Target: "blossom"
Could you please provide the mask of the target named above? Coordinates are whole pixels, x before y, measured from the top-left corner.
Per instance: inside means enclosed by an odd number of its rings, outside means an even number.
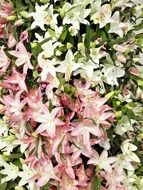
[[[9,118],[12,120],[20,121],[23,117],[22,108],[24,107],[25,103],[26,102],[20,101],[20,98],[22,91],[18,91],[20,92],[17,92],[15,96],[13,95],[8,95],[3,97],[2,101],[5,105],[5,113],[8,117]]]
[[[98,125],[97,127],[94,123],[93,125],[93,122],[87,119],[84,119],[83,122],[78,123],[76,128],[73,129],[71,135],[74,136],[78,136],[82,135],[83,136],[83,140],[84,144],[87,148],[89,151],[90,143],[90,134],[91,134],[98,138],[103,138],[104,134],[105,133],[101,130],[100,129]]]
[[[91,20],[93,20],[94,24],[99,24],[99,28],[102,28],[107,24],[111,22],[111,6],[108,4],[106,4],[102,6],[97,10],[98,11],[91,16]]]
[[[4,51],[4,47],[3,45],[0,49],[0,77],[3,73],[4,75],[4,71],[5,73],[10,63],[10,60],[7,56]]]
[[[50,5],[48,8],[47,13],[49,14],[47,14],[45,19],[46,23],[46,25],[50,25],[51,28],[54,29],[57,27],[57,18],[58,14],[54,14],[53,11],[53,5]]]
[[[33,67],[30,61],[31,55],[29,52],[28,53],[23,43],[21,42],[19,42],[16,47],[16,50],[9,51],[10,54],[16,57],[17,57],[15,64],[19,67],[19,66],[24,65],[23,68],[23,73],[26,74],[28,69],[33,69]]]
[[[76,176],[78,176],[78,179],[79,185],[84,187],[85,186],[86,188],[87,184],[88,178],[86,174],[86,172],[82,163],[79,167],[78,169],[77,167],[75,174],[76,172]]]
[[[117,124],[116,129],[115,127],[115,132],[118,134],[122,135],[127,131],[134,131],[133,126],[132,128],[132,123],[133,125],[134,121],[129,121],[128,117],[126,115],[122,117]]]
[[[42,190],[46,189],[53,190],[57,189],[66,190],[90,190],[95,188],[102,190],[132,190],[143,189],[143,182],[141,160],[142,162],[142,144],[143,134],[142,123],[143,103],[142,99],[143,95],[143,54],[142,23],[143,19],[142,14],[143,5],[141,0],[83,0],[61,1],[39,0],[12,1],[0,0],[0,97],[0,166],[1,188],[12,188],[16,190]]]
[[[11,75],[6,77],[4,81],[5,83],[9,84],[18,85],[19,86],[19,90],[23,91],[27,91],[27,88],[25,83],[25,79],[26,75],[24,73],[22,74],[16,71],[16,69],[14,68]]]
[[[48,75],[49,74],[55,78],[56,78],[56,70],[57,72],[55,65],[56,64],[57,64],[55,59],[49,60],[51,59],[45,59],[43,58],[43,54],[44,52],[40,54],[39,53],[38,60],[39,65],[42,69],[41,76],[41,80],[44,81],[47,79]]]
[[[78,181],[69,177],[64,171],[62,177],[60,184],[60,187],[64,190],[78,190],[77,184],[78,186]]]
[[[94,155],[91,159],[88,160],[88,164],[93,164],[97,166],[101,169],[104,169],[106,171],[111,171],[112,168],[111,165],[112,164],[116,161],[116,157],[108,157],[108,152],[105,150],[104,149],[100,156],[99,155],[96,151]]]
[[[51,161],[46,161],[42,164],[44,165],[40,167],[42,168],[38,168],[40,169],[39,172],[39,176],[37,178],[37,186],[40,187],[45,186],[43,185],[47,184],[50,179],[54,179],[60,181],[58,177],[56,176],[54,167],[53,166]]]
[[[33,29],[37,26],[39,26],[41,29],[42,30],[44,31],[45,29],[44,25],[46,24],[46,17],[48,16],[48,12],[46,10],[48,6],[48,4],[40,6],[36,3],[36,4],[35,8],[36,12],[31,13],[30,12],[29,17],[33,17],[34,21],[31,26],[31,29]]]
[[[105,82],[106,82],[111,85],[117,85],[117,86],[119,85],[117,79],[124,76],[125,74],[124,68],[122,67],[112,65],[108,64],[105,64],[103,69],[102,70],[104,74],[103,77]]]
[[[41,123],[37,129],[36,131],[37,133],[41,133],[46,131],[48,133],[48,137],[49,135],[52,139],[55,135],[56,129],[56,125],[63,125],[63,122],[56,117],[56,116],[59,112],[61,109],[60,107],[56,107],[58,108],[54,108],[50,113],[48,109],[46,109],[42,112],[44,113],[39,114],[41,113],[37,114],[39,113],[33,113],[33,119],[38,122]]]
[[[1,2],[0,15],[1,17],[6,18],[9,16],[13,13],[13,7],[11,3],[5,2]]]
[[[118,165],[130,171],[134,171],[135,169],[132,163],[133,162],[140,163],[140,158],[139,160],[138,156],[133,152],[138,148],[133,144],[129,142],[132,140],[128,139],[124,141],[123,142],[121,145],[121,147],[123,154],[119,154],[117,157],[117,162],[115,164],[115,168]]]
[[[11,134],[10,134],[6,136],[0,136],[0,150],[6,151],[4,152],[8,155],[10,155],[10,154],[13,150],[14,148],[18,146],[17,143],[17,139],[15,135]]]
[[[64,11],[63,25],[66,24],[72,24],[73,27],[78,30],[80,29],[80,23],[87,24],[88,24],[88,20],[87,22],[86,18],[89,14],[91,10],[89,9],[85,9],[85,7],[80,5],[78,5],[74,7],[69,3],[65,3],[62,9],[63,13]]]
[[[58,163],[57,167],[56,165],[56,170],[61,172],[65,172],[71,179],[75,179],[75,173],[73,167],[74,166],[75,166],[81,163],[81,159],[79,158],[75,159],[77,160],[72,160],[72,157],[66,156],[65,158],[65,155],[61,156],[60,154],[56,153],[55,156],[56,160]]]
[[[14,180],[18,177],[19,173],[19,168],[15,165],[13,163],[7,164],[9,163],[4,163],[4,169],[1,170],[0,173],[4,175],[6,175],[6,177],[4,177],[1,179],[1,183],[3,183],[7,181]]]
[[[119,35],[120,37],[124,37],[123,36],[124,33],[129,31],[132,27],[130,23],[126,23],[120,22],[119,11],[116,11],[111,18],[110,29],[108,32],[111,33],[115,33]]]
[[[39,190],[39,189],[36,185],[35,179],[31,179],[33,176],[37,174],[36,170],[27,166],[24,162],[23,164],[23,160],[21,160],[22,164],[22,171],[19,171],[19,177],[21,178],[19,182],[19,186],[23,186],[28,183],[28,185],[30,189],[31,190]]]
[[[74,62],[74,57],[72,51],[69,49],[66,54],[65,59],[64,61],[60,63],[60,65],[56,68],[57,72],[65,73],[65,79],[66,81],[70,80],[71,75],[73,71],[77,70],[80,66],[81,65]]]

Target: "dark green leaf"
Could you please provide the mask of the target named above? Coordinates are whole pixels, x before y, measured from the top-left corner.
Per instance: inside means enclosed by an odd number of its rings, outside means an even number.
[[[92,40],[95,34],[93,29],[89,27],[91,26],[87,25],[86,29],[86,33],[85,37],[84,44],[86,48],[89,48],[90,44],[90,43]]]
[[[65,27],[62,33],[59,38],[59,41],[64,42],[66,38],[68,33],[68,29]]]
[[[95,176],[92,180],[92,190],[100,190],[101,185],[101,181],[99,177],[97,176]]]
[[[35,152],[36,157],[38,157],[38,149],[40,141],[40,137],[38,136],[36,140],[34,154]]]

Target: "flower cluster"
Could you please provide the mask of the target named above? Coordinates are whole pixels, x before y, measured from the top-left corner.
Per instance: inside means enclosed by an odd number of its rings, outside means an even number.
[[[143,190],[143,127],[142,123],[143,105],[143,5],[142,0],[74,0],[70,1],[62,0],[0,0],[0,7],[0,129],[0,190],[111,190]]]

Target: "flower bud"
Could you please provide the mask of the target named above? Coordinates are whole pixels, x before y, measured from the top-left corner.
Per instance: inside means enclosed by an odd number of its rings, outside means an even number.
[[[9,21],[14,21],[16,18],[16,16],[14,15],[10,16],[8,16],[7,19]]]

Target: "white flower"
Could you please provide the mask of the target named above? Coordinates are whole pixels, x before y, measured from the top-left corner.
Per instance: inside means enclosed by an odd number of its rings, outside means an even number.
[[[6,175],[6,177],[4,177],[1,179],[1,183],[8,182],[6,181],[14,180],[18,177],[19,173],[19,168],[15,165],[11,163],[10,164],[6,163],[4,163],[4,169],[1,170],[0,173],[4,175]]]
[[[140,163],[140,159],[138,157],[133,151],[137,150],[137,147],[133,144],[129,142],[132,140],[128,139],[124,141],[123,142],[121,145],[121,149],[123,153],[123,154],[118,155],[118,159],[116,163],[115,162],[115,167],[119,164],[122,168],[133,171],[135,170],[134,165],[133,167],[132,162],[135,162]]]
[[[23,186],[28,183],[29,189],[30,190],[39,190],[41,189],[36,186],[36,183],[34,179],[33,180],[31,179],[34,175],[38,174],[37,173],[34,169],[30,168],[25,164],[24,165],[23,160],[22,162],[21,160],[22,164],[23,171],[21,171],[19,172],[19,176],[21,179],[19,182],[19,186]]]
[[[106,24],[110,23],[111,19],[111,6],[108,4],[106,4],[102,6],[96,11],[98,12],[96,12],[91,16],[91,20],[93,20],[94,24],[99,24],[99,28],[103,28]]]
[[[98,68],[98,65],[94,63],[90,60],[87,62],[81,59],[81,61],[79,58],[79,62],[76,64],[79,65],[79,69],[78,67],[77,70],[73,72],[73,74],[74,76],[78,74],[80,74],[82,77],[87,79],[88,80],[92,80],[93,75],[94,71],[94,69]]]
[[[68,30],[69,30],[69,31],[72,36],[76,36],[78,33],[78,28],[77,30],[74,26],[70,26]]]
[[[94,157],[90,159],[89,158],[88,164],[92,164],[97,166],[101,169],[103,169],[107,171],[108,171],[110,170],[111,172],[111,164],[113,164],[116,160],[116,158],[114,157],[108,157],[108,152],[105,150],[104,149],[100,156],[99,155],[97,152]]]
[[[125,115],[120,119],[122,120],[119,120],[116,127],[115,128],[115,132],[120,135],[123,135],[125,132],[130,131],[134,131],[133,126],[132,128],[132,124],[135,122],[133,120],[129,121],[129,118]]]
[[[30,13],[29,16],[30,17],[32,16],[34,19],[34,21],[31,26],[31,29],[33,29],[37,26],[38,26],[42,29],[40,30],[46,30],[44,26],[47,22],[46,19],[47,15],[48,17],[48,12],[46,10],[48,6],[48,4],[40,6],[36,3],[36,4],[35,8],[36,12]]]
[[[90,51],[90,55],[92,59],[92,61],[98,65],[99,63],[99,61],[101,58],[106,56],[106,52],[101,50],[101,47],[97,48],[91,48]]]
[[[43,58],[44,52],[43,52],[39,54],[38,57],[38,63],[41,68],[42,68],[41,76],[41,80],[44,81],[47,79],[48,74],[51,74],[55,79],[56,77],[56,68],[55,66],[57,63],[55,59],[49,60],[50,59],[45,59]]]
[[[69,49],[66,54],[65,59],[56,69],[58,72],[65,73],[65,79],[66,81],[70,80],[72,72],[76,70],[80,67],[80,64],[75,63],[74,61],[74,57],[72,52],[71,49]]]
[[[123,34],[129,31],[132,27],[130,23],[126,23],[120,22],[119,11],[116,11],[112,17],[111,16],[110,29],[108,32],[111,33],[115,33],[119,35],[121,37],[123,37]]]
[[[117,160],[114,166],[114,167],[119,166],[127,170],[134,171],[135,169],[131,163],[131,161],[134,161],[132,160],[127,156],[129,155],[120,154],[118,155],[117,156]]]
[[[98,144],[106,150],[109,150],[111,146],[110,147],[110,142],[109,141],[111,140],[107,139],[105,140],[107,141],[102,141]]]
[[[89,23],[85,18],[89,15],[91,10],[89,9],[84,9],[86,8],[82,5],[76,5],[74,6],[69,3],[65,3],[62,9],[62,10],[64,13],[63,25],[67,24],[71,24],[75,29],[79,30],[80,26],[80,23],[87,24]]]
[[[137,147],[133,144],[129,142],[132,140],[128,139],[122,142],[124,143],[122,143],[121,148],[123,153],[127,153],[127,154],[133,151],[136,151],[137,149]]]
[[[45,20],[46,21],[46,25],[49,25],[52,29],[56,29],[55,28],[57,25],[57,18],[58,14],[53,14],[53,5],[52,4],[48,7],[47,14]]]
[[[11,135],[6,136],[8,137],[0,137],[0,151],[2,148],[4,152],[5,151],[9,156],[10,154],[15,147],[19,145],[17,145],[17,140],[16,136],[11,134]]]
[[[102,70],[103,74],[104,74],[103,78],[105,82],[111,85],[115,85],[118,86],[118,82],[117,79],[124,76],[125,74],[124,68],[120,66],[115,66],[112,64],[105,64]]]
[[[4,117],[0,119],[0,137],[3,136],[4,137],[8,135],[9,128],[8,125],[6,117],[4,115]]]

